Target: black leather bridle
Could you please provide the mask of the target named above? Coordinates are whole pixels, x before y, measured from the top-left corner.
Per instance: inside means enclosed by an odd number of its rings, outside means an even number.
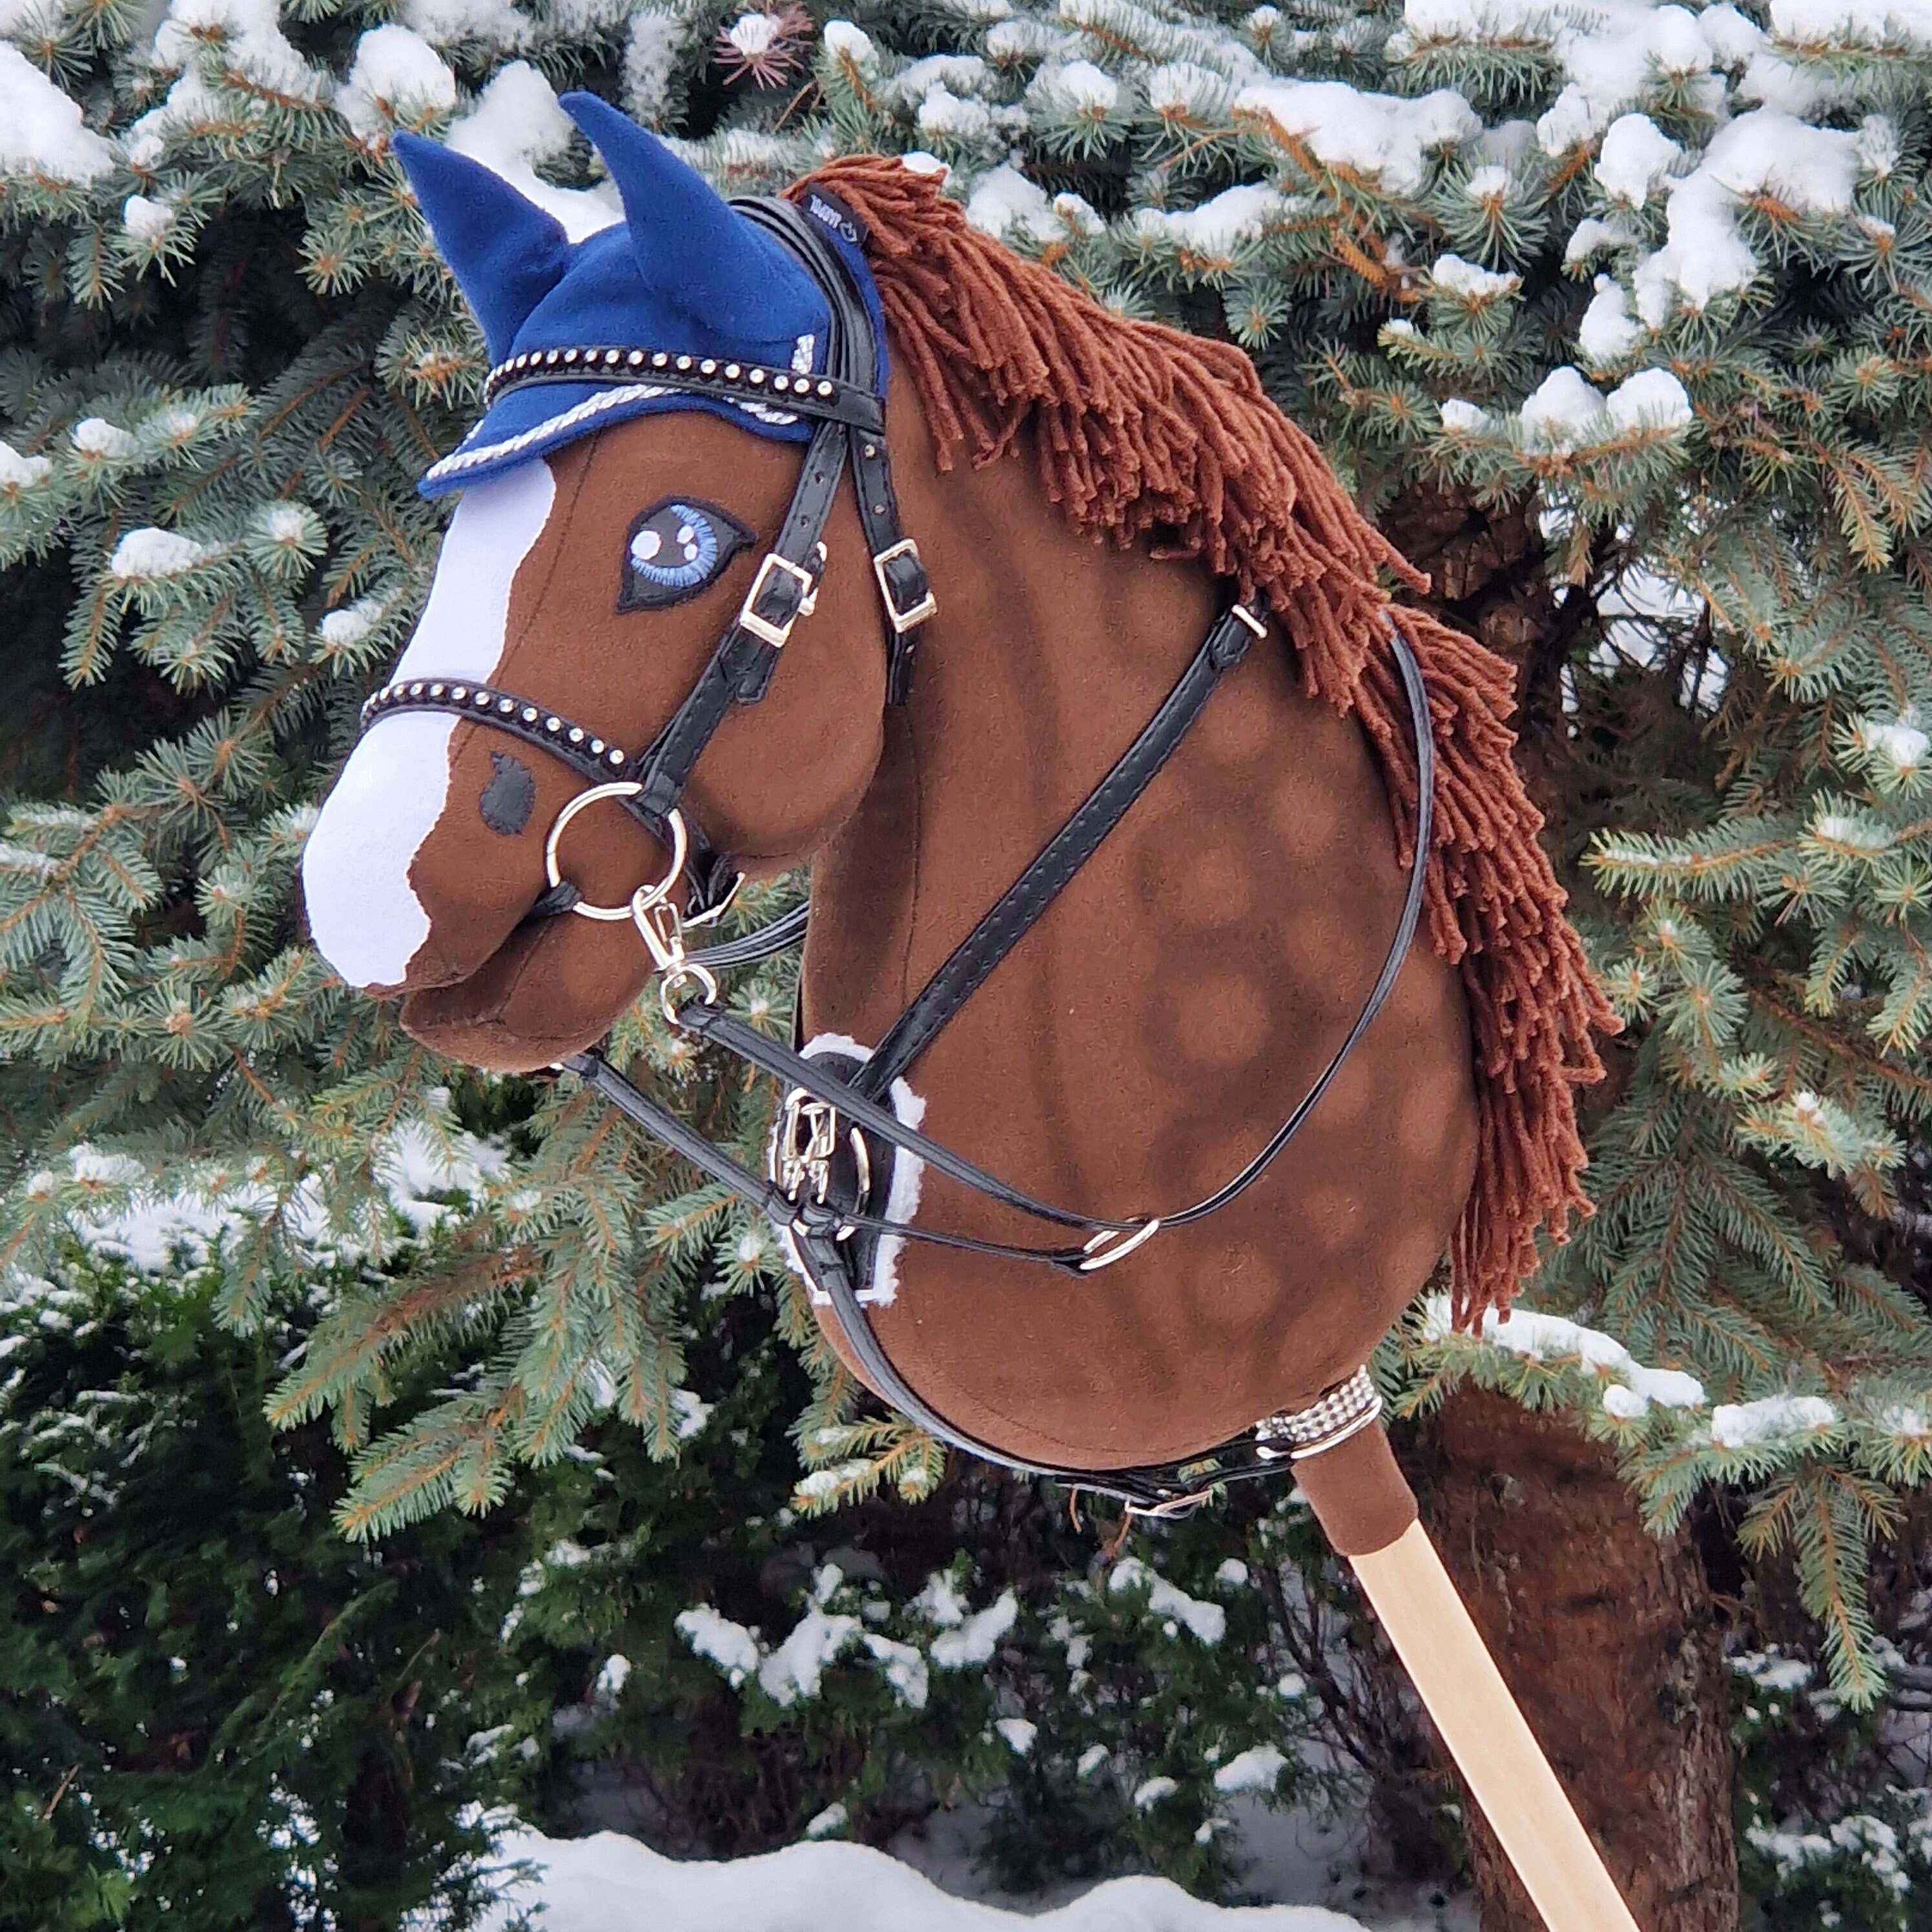
[[[740,1020],[720,1003],[715,972],[785,951],[803,940],[809,909],[802,905],[760,932],[711,949],[688,950],[684,935],[722,913],[738,883],[735,867],[681,809],[691,771],[732,707],[762,699],[795,622],[812,612],[826,558],[823,537],[844,470],[848,467],[890,630],[887,702],[902,705],[913,689],[920,628],[937,607],[915,543],[902,533],[892,480],[872,318],[852,271],[819,224],[853,218],[819,190],[808,189],[811,212],[779,199],[733,203],[790,249],[818,282],[832,316],[825,374],[814,375],[627,345],[549,350],[513,358],[490,372],[486,394],[543,382],[644,384],[661,391],[714,395],[812,422],[800,477],[777,538],[692,690],[650,746],[634,754],[536,700],[469,680],[412,679],[385,686],[364,706],[364,729],[397,712],[433,710],[487,724],[562,760],[590,783],[560,814],[545,844],[549,886],[530,914],[632,920],[652,956],[670,1023],[779,1079],[787,1088],[761,1177],[637,1088],[594,1048],[562,1063],[673,1151],[759,1206],[772,1220],[877,1391],[934,1436],[991,1462],[1114,1496],[1143,1514],[1174,1514],[1219,1484],[1269,1474],[1305,1452],[1304,1425],[1319,1412],[1331,1425],[1319,1448],[1372,1420],[1379,1406],[1361,1372],[1299,1416],[1269,1419],[1250,1433],[1180,1464],[1102,1472],[1053,1468],[1022,1461],[950,1423],[911,1388],[885,1353],[859,1297],[884,1239],[899,1238],[1086,1274],[1107,1267],[1168,1230],[1204,1220],[1262,1178],[1316,1106],[1391,993],[1420,918],[1432,822],[1434,757],[1425,691],[1412,652],[1393,622],[1388,637],[1407,700],[1418,767],[1418,806],[1404,903],[1388,951],[1356,1020],[1317,1078],[1246,1166],[1210,1194],[1168,1214],[1110,1220],[1040,1201],[906,1124],[890,1106],[892,1087],[1024,936],[1160,771],[1224,678],[1268,629],[1265,598],[1228,604],[1153,718],[1094,790],[956,949],[864,1060],[802,1054]],[[592,802],[620,802],[670,854],[666,874],[621,906],[591,906],[562,876],[557,850],[565,826]],[[914,1157],[988,1199],[1074,1237],[1058,1246],[980,1240],[875,1212],[900,1156]]]

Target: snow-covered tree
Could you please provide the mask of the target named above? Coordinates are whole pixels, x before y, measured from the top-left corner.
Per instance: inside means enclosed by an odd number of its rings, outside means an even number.
[[[595,1418],[628,1420],[666,1457],[706,1391],[686,1387],[686,1354],[730,1298],[764,1297],[814,1368],[802,1505],[932,1490],[941,1460],[923,1437],[856,1411],[753,1220],[567,1092],[475,1081],[428,1060],[383,1012],[346,996],[302,943],[290,889],[308,813],[427,589],[439,524],[411,487],[476,403],[482,351],[386,150],[404,125],[450,140],[586,232],[616,212],[554,94],[567,80],[605,91],[732,190],[775,187],[834,151],[875,148],[938,170],[974,221],[1122,310],[1234,340],[1433,584],[1435,606],[1519,664],[1523,761],[1628,1034],[1591,1124],[1598,1215],[1535,1285],[1534,1321],[1459,1337],[1425,1307],[1382,1366],[1418,1411],[1466,1379],[1567,1412],[1630,1478],[1660,1531],[1716,1484],[1741,1497],[1744,1550],[1792,1560],[1844,1699],[1880,1688],[1864,1562],[1932,1452],[1932,1344],[1924,1252],[1932,674],[1926,589],[1932,250],[1926,202],[1932,39],[1915,13],[1866,0],[1651,6],[1640,0],[1315,0],[1253,7],[1109,0],[896,0],[849,14],[654,0],[404,0],[392,18],[329,0],[170,0],[166,8],[29,0],[0,10],[1,648],[13,713],[0,748],[0,1099],[9,1130],[0,1256],[25,1267],[130,1194],[162,1192],[224,1228],[224,1313],[246,1330],[277,1276],[348,1246],[359,1267],[273,1400],[284,1420],[328,1413],[358,1471],[341,1521],[357,1535],[501,1498],[518,1461],[555,1459]],[[620,1042],[717,1136],[752,1150],[767,1108],[640,1014]],[[428,1346],[464,1365],[441,1401],[386,1426],[394,1363]],[[790,984],[776,968],[732,988],[742,1011],[782,1024]],[[439,1238],[418,1242],[429,1149],[464,1184],[438,1195]]]

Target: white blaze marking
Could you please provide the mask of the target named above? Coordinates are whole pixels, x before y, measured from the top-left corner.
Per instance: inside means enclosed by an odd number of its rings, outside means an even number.
[[[448,751],[458,718],[439,713],[406,712],[390,715],[360,740],[321,811],[305,850],[302,873],[310,929],[316,948],[347,983],[358,986],[400,985],[430,931],[430,918],[409,880],[411,863],[446,808],[451,776]],[[516,573],[545,526],[554,498],[554,482],[546,464],[535,460],[470,488],[462,496],[443,542],[429,599],[418,626],[390,679],[429,676],[494,682],[504,653],[508,602]]]

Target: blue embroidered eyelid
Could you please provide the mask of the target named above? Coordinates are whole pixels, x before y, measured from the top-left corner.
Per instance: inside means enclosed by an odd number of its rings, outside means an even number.
[[[728,560],[753,541],[752,533],[728,512],[714,505],[680,498],[667,498],[651,507],[635,520],[627,538],[619,610],[665,608],[695,593],[714,578]]]

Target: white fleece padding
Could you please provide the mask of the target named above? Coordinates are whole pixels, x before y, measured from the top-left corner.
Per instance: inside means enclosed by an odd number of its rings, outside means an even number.
[[[925,1162],[902,1149],[897,1153],[883,1219],[908,1222],[915,1218],[922,1190]],[[872,1280],[858,1288],[856,1298],[862,1303],[885,1305],[896,1300],[899,1258],[905,1245],[904,1236],[883,1235],[878,1244]],[[888,1094],[893,1114],[903,1125],[916,1129],[922,1124],[928,1103],[902,1078],[894,1081]],[[870,1059],[873,1050],[842,1034],[823,1034],[815,1036],[802,1048],[802,1057],[811,1058],[828,1053],[864,1062]],[[792,1259],[788,1243],[786,1248],[788,1264],[806,1280],[812,1303],[827,1306],[830,1298],[812,1283]]]
[[[386,715],[359,742],[322,808],[304,851],[302,874],[311,934],[318,950],[346,982],[357,987],[400,986],[430,931],[430,916],[410,881],[410,865],[448,806],[451,744],[458,719],[441,713],[402,712]],[[442,544],[429,599],[417,628],[390,679],[431,676],[494,682],[505,652],[508,608],[515,574],[544,528],[554,500],[554,482],[546,463],[536,460],[475,486],[461,497]]]

